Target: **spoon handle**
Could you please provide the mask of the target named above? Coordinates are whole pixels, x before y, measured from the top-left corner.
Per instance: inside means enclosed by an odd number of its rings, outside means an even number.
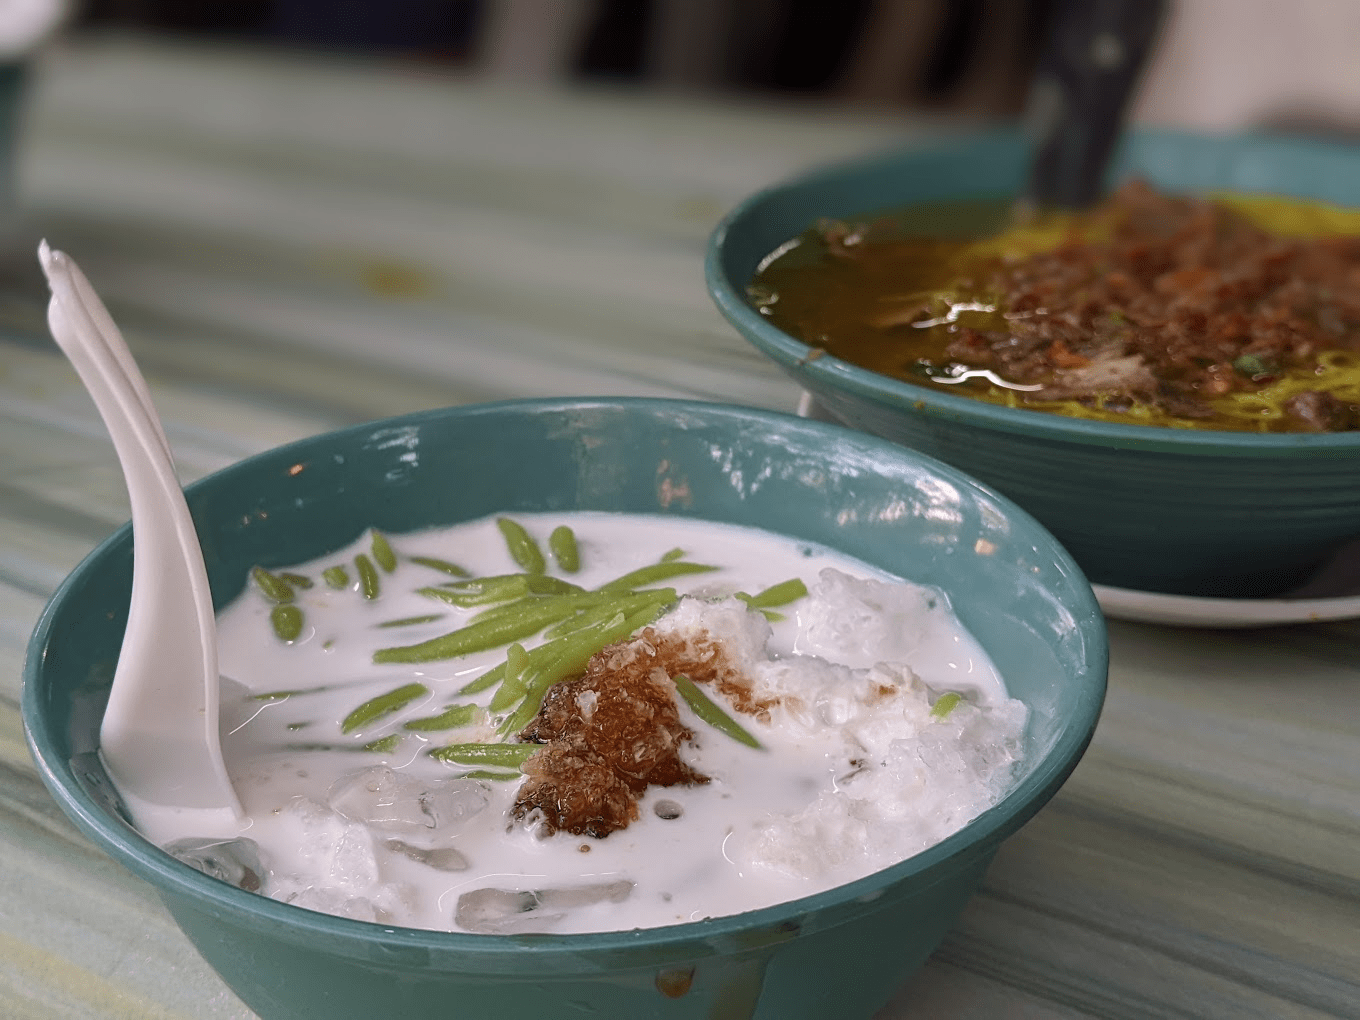
[[[1028,117],[1035,144],[1028,198],[1040,207],[1082,209],[1101,198],[1106,167],[1122,126],[1125,108],[1155,40],[1167,6],[1166,0],[1056,0],[1050,11],[1048,31],[1030,95]]]
[[[121,792],[152,803],[184,808],[240,810],[223,764],[218,729],[218,671],[215,624],[209,586],[198,537],[173,468],[170,450],[144,381],[116,326],[79,268],[63,253],[50,250],[44,241],[38,255],[53,291],[48,313],[50,330],[92,397],[114,443],[127,483],[133,518],[133,583],[127,625],[101,732],[101,753]]]
[[[146,382],[116,324],[84,274],[64,253],[51,251],[43,240],[40,249],[40,260],[53,260],[54,267],[64,262],[69,271],[65,273],[73,293],[93,327],[92,342],[97,342],[116,363],[118,374],[140,406],[144,417],[152,430],[167,459],[173,466],[173,454],[154,406]],[[72,353],[63,348],[69,359]]]

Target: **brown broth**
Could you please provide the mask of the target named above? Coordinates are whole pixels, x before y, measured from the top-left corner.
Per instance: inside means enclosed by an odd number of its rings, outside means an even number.
[[[1018,222],[1005,200],[940,203],[895,210],[861,223],[819,223],[766,258],[748,288],[748,299],[772,324],[813,347],[892,378],[1000,404],[1114,422],[1243,431],[1343,431],[1360,428],[1360,241],[1298,240],[1360,237],[1360,211],[1268,196],[1221,196],[1209,202],[1165,198],[1137,185],[1080,218],[1052,213]],[[1200,297],[1209,317],[1184,311],[1198,272],[1225,294],[1233,287],[1235,269],[1222,258],[1238,249],[1253,266],[1273,258],[1323,274],[1304,301],[1281,284],[1258,299],[1253,322],[1231,334],[1238,305]],[[1213,258],[1192,251],[1177,263],[1150,269],[1128,311],[1109,299],[1108,275],[1125,269],[1142,251],[1131,240],[1131,219],[1142,229],[1168,211],[1198,224],[1199,235],[1221,243]],[[1187,332],[1203,321],[1204,338],[1180,351],[1148,356],[1154,375],[1133,373],[1144,381],[1073,392],[1071,383],[1096,361],[1132,354],[1158,340],[1154,330]],[[1026,277],[1030,268],[1069,274],[1062,318],[1035,303],[1045,284]],[[1299,393],[1321,392],[1331,415],[1316,429],[1298,412]],[[1184,249],[1203,243],[1177,221],[1167,221]],[[1148,306],[1152,294],[1160,293],[1180,319]],[[1280,315],[1260,317],[1267,301],[1282,303]],[[1007,346],[1032,347],[1032,356],[1011,358]],[[987,338],[976,357],[961,356],[978,337]],[[1322,339],[1298,339],[1304,326]],[[1092,298],[1083,304],[1082,289],[1090,283]],[[1259,323],[1276,321],[1274,336]]]

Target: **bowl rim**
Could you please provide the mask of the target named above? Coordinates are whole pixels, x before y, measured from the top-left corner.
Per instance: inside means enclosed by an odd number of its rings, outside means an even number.
[[[350,442],[377,429],[508,413],[556,413],[591,408],[616,408],[656,414],[681,412],[734,420],[778,422],[781,426],[831,434],[839,440],[914,461],[1000,507],[1047,545],[1060,571],[1077,580],[1077,605],[1069,605],[1086,646],[1086,678],[1072,703],[1069,723],[1024,779],[997,803],[943,841],[880,871],[822,892],[742,913],[647,929],[569,934],[482,935],[359,921],[300,908],[218,881],[171,857],[105,809],[76,778],[49,734],[42,698],[45,655],[60,608],[105,561],[131,544],[131,525],[127,522],[89,552],[61,583],[47,602],[29,639],[23,673],[20,704],[26,740],[43,781],[61,808],[104,853],[154,885],[159,896],[189,898],[199,908],[228,914],[250,926],[270,922],[338,947],[382,944],[389,947],[477,957],[481,966],[500,954],[558,960],[560,972],[580,970],[579,953],[680,946],[703,957],[732,950],[732,940],[754,929],[779,929],[800,918],[872,902],[897,883],[914,876],[925,876],[923,888],[940,882],[1000,844],[1047,803],[1079,763],[1094,734],[1108,686],[1108,636],[1099,607],[1083,573],[1063,547],[1032,516],[1004,496],[947,463],[868,434],[775,411],[698,401],[651,398],[580,397],[513,400],[439,408],[355,424],[293,441],[237,461],[186,486],[186,496],[225,483],[274,458],[294,460],[305,450],[337,442]]]
[[[744,300],[745,280],[733,280],[725,266],[733,237],[757,221],[767,206],[843,179],[897,170],[905,181],[913,163],[982,144],[1024,151],[1030,143],[1013,126],[938,134],[891,150],[819,167],[774,183],[747,196],[724,216],[708,237],[704,266],[707,289],[720,312],[752,345],[821,393],[848,393],[900,412],[1002,431],[1041,440],[1195,456],[1253,458],[1285,454],[1327,456],[1360,453],[1360,430],[1337,433],[1261,433],[1190,429],[1078,419],[1048,412],[998,405],[894,379],[828,354],[812,357],[813,348],[772,325]],[[1140,146],[1197,145],[1258,158],[1272,154],[1340,153],[1353,158],[1360,173],[1360,149],[1338,143],[1261,134],[1209,135],[1177,130],[1134,129],[1121,145],[1121,152],[1136,151]],[[952,197],[983,194],[978,190],[966,190]]]

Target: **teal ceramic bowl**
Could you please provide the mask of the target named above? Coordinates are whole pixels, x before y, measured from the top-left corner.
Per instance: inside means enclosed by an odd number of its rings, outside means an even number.
[[[1094,583],[1145,591],[1228,597],[1279,593],[1300,581],[1347,540],[1360,538],[1360,434],[1256,434],[1196,431],[1088,421],[986,403],[893,379],[828,356],[810,359],[810,348],[768,323],[746,302],[745,288],[763,257],[821,217],[851,218],[898,206],[935,201],[1015,196],[1025,183],[1030,152],[1020,133],[1002,131],[937,140],[911,149],[837,166],[761,191],[724,218],[710,240],[706,271],[710,293],[725,317],[757,348],[774,360],[839,421],[938,457],[990,484],[1028,510],[1063,542]],[[1209,137],[1167,133],[1132,133],[1116,156],[1112,181],[1138,177],[1177,192],[1267,192],[1360,206],[1360,147],[1258,137]]]
[[[211,879],[160,852],[126,825],[97,755],[98,730],[129,602],[132,536],[126,527],[94,551],[61,586],[42,616],[29,648],[21,705],[31,748],[51,792],[81,830],[114,859],[153,885],[182,929],[242,1000],[266,1019],[372,1020],[376,1017],[519,1018],[868,1018],[942,940],[981,878],[998,845],[1055,793],[1082,755],[1098,718],[1106,682],[1106,633],[1091,589],[1065,550],[1026,513],[955,469],[863,433],[787,416],[708,404],[641,400],[508,402],[442,410],[350,428],[265,453],[210,476],[187,489],[218,606],[240,594],[250,566],[295,563],[343,546],[372,525],[394,534],[510,511],[618,510],[754,525],[833,547],[901,575],[941,587],[1031,711],[1024,776],[1008,797],[946,841],[885,871],[822,894],[741,915],[664,928],[584,935],[482,936],[394,928],[310,912]]]

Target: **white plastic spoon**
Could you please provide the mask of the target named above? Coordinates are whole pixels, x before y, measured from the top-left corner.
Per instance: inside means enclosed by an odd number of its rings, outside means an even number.
[[[134,543],[133,580],[128,621],[101,730],[101,755],[117,788],[134,816],[154,808],[200,813],[193,826],[207,836],[232,830],[241,810],[223,762],[218,727],[218,670],[215,621],[206,571],[198,538],[173,466],[172,454],[143,378],[116,325],[83,273],[69,257],[41,242],[38,255],[52,292],[48,313],[49,329],[95,402],[116,448],[130,496]]]

